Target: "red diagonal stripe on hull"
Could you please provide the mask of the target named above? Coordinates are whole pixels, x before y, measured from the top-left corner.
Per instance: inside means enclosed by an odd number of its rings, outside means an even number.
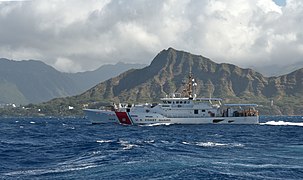
[[[115,112],[118,118],[120,123],[123,124],[132,124],[132,123],[128,116],[126,112]]]

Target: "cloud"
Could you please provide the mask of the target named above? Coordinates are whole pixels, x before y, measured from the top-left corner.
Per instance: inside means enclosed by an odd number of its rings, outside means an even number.
[[[75,72],[80,71],[82,70],[82,69],[80,65],[78,64],[77,64],[71,60],[66,58],[59,57],[54,64],[54,67],[60,71],[65,71],[70,69],[71,71],[70,67],[73,67],[73,70],[70,72],[77,71]]]
[[[157,0],[153,1],[145,0],[97,1],[99,0],[85,1],[76,0],[72,1],[65,0],[43,1],[0,2],[0,50],[1,56],[13,59],[37,59],[42,60],[62,71],[71,72],[95,69],[104,64],[125,61],[132,63],[149,63],[156,54],[163,49],[170,47],[206,56],[217,62],[228,62],[246,67],[250,66],[275,64],[283,65],[300,61],[303,52],[303,35],[301,30],[303,15],[303,3],[299,0],[287,0],[285,6],[278,6],[271,0],[255,0],[251,1],[243,0],[211,0],[207,1],[191,0],[178,1],[174,0]]]

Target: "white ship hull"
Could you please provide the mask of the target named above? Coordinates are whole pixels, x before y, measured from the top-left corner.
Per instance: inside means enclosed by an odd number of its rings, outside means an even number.
[[[259,116],[234,117],[166,117],[160,114],[134,114],[126,112],[119,112],[100,110],[86,109],[85,112],[87,116],[93,124],[100,123],[116,123],[132,125],[156,124],[259,124]]]
[[[255,108],[256,104],[221,104],[222,98],[197,98],[192,88],[197,85],[190,74],[187,85],[183,92],[183,96],[179,93],[173,93],[171,96],[160,99],[161,103],[157,104],[147,104],[149,103],[133,105],[135,104],[119,104],[119,106],[113,105],[111,108],[112,111],[106,110],[100,110],[88,109],[84,110],[89,119],[91,119],[93,123],[103,123],[114,122],[122,124],[189,124],[259,124],[259,119],[258,112]]]
[[[155,117],[144,118],[144,117],[139,119],[135,118],[131,118],[131,124],[163,124],[213,124],[259,124],[259,117],[257,116],[243,117],[188,117],[176,118],[178,117],[170,118],[164,117],[160,115],[155,115]],[[120,124],[125,124],[120,117],[119,119],[118,117]],[[131,115],[128,116],[131,117]]]
[[[107,123],[119,123],[119,121],[114,111],[105,110],[91,109],[85,109],[83,110],[86,116],[87,117],[89,118],[92,123],[92,124]]]

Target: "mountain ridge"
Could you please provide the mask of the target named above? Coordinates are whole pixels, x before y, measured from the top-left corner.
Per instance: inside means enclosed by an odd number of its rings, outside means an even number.
[[[137,69],[146,66],[145,64],[129,64],[121,62],[119,62],[115,64],[107,64],[103,65],[96,69],[92,71],[81,72],[75,73],[68,73],[68,76],[76,82],[79,82],[77,86],[79,87],[80,91],[84,91],[90,88],[103,81],[116,76],[123,72],[133,68]],[[100,78],[95,78],[98,77]]]
[[[139,68],[145,66],[142,64],[131,64],[119,63],[116,65],[108,65],[102,66],[97,69],[96,70],[84,73],[63,73],[48,65],[39,60],[28,60],[16,61],[3,58],[0,58],[0,104],[21,104],[23,105],[31,103],[39,103],[50,100],[54,98],[72,96],[83,92],[98,83],[115,76],[124,71],[131,68]]]
[[[183,81],[186,79],[189,73],[193,73],[195,79],[198,85],[195,91],[199,97],[219,97],[224,99],[226,103],[255,103],[261,105],[260,110],[262,114],[288,115],[303,114],[303,68],[299,69],[288,74],[275,77],[265,77],[260,73],[249,68],[242,68],[233,64],[223,63],[216,63],[210,59],[199,55],[195,55],[188,52],[176,50],[172,48],[168,48],[167,50],[163,50],[157,54],[149,66],[139,69],[131,69],[96,85],[81,94],[64,98],[56,98],[44,103],[28,107],[32,109],[31,113],[36,113],[46,115],[70,115],[81,114],[83,108],[98,108],[103,105],[121,102],[135,103],[158,102],[160,98],[172,92],[181,92],[184,87]],[[68,109],[72,105],[73,110]],[[38,113],[37,109],[41,110]]]
[[[252,69],[254,69],[259,72],[263,74],[264,76],[269,77],[279,76],[286,75],[299,69],[303,68],[303,62],[301,61],[302,62],[298,61],[300,62],[294,62],[296,63],[289,64],[286,66],[281,65],[277,65],[273,64],[274,65],[256,66],[251,66]],[[297,68],[300,67],[302,68]]]
[[[24,104],[32,102],[34,103],[41,102],[48,99],[43,97],[48,97],[52,98],[57,97],[67,96],[70,94],[76,94],[75,88],[71,88],[73,84],[72,80],[66,77],[53,68],[40,61],[33,60],[23,61],[14,61],[2,58],[0,61],[0,74],[2,85],[5,83],[11,84],[13,91],[19,92],[23,97],[22,101],[17,103],[15,102],[9,97],[5,94],[1,94],[0,102],[7,103],[7,100],[3,101],[3,97],[3,96],[8,98],[8,100],[13,101],[8,103]]]
[[[303,94],[302,76],[303,68],[295,71],[287,75],[283,75],[278,77],[266,77],[261,74],[249,68],[244,69],[235,65],[224,63],[218,64],[209,59],[199,55],[194,55],[190,53],[169,48],[158,53],[149,66],[140,69],[130,70],[108,80],[98,84],[82,94],[64,99],[55,99],[48,104],[71,104],[80,110],[84,107],[95,108],[102,104],[116,102],[142,103],[149,102],[158,102],[160,98],[171,92],[182,92],[183,86],[183,82],[191,71],[194,75],[195,79],[198,84],[196,92],[199,97],[223,97],[227,103],[254,103],[262,105],[261,113],[270,114],[303,114],[301,106]],[[271,101],[275,102],[271,106]],[[47,106],[47,103],[43,105]]]

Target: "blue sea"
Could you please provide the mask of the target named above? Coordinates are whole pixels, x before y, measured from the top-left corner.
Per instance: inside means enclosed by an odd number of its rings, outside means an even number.
[[[92,125],[87,119],[77,118],[0,118],[0,179],[129,179],[263,179],[303,179],[303,116],[262,116],[260,125],[165,125],[143,126],[128,126],[116,124],[104,124]]]

